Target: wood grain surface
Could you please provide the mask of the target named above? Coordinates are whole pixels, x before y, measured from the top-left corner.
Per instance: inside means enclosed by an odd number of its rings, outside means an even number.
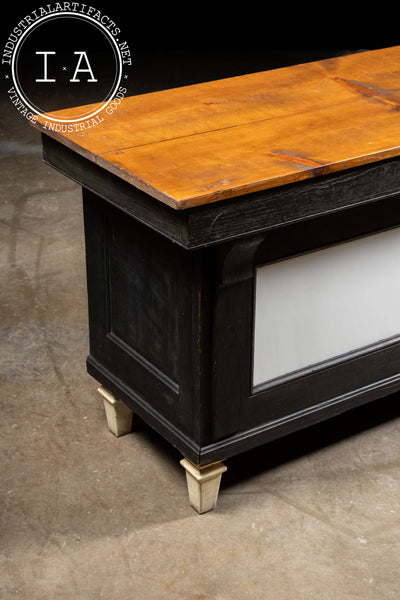
[[[56,131],[45,128],[46,115],[39,115],[35,127],[174,209],[185,209],[338,171],[400,155],[400,46],[396,46],[329,59],[125,98],[112,115],[102,112],[104,119],[99,125],[80,131]],[[75,108],[57,112],[58,118],[67,118],[76,113]]]

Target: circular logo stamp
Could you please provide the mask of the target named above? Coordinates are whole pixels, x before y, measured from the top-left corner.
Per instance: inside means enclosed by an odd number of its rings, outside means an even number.
[[[116,110],[127,91],[128,69],[132,64],[131,52],[127,42],[121,38],[121,30],[109,15],[91,6],[76,2],[59,2],[36,8],[18,22],[11,32],[3,48],[2,65],[5,70],[5,78],[9,81],[8,96],[15,107],[27,120],[34,120],[41,114],[47,128],[59,131],[83,130],[97,125]]]

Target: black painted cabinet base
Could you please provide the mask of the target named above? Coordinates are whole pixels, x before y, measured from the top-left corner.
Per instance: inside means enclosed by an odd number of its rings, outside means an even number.
[[[282,378],[274,384],[252,388],[254,273],[257,265],[388,228],[400,224],[400,213],[397,196],[327,215],[200,248],[187,249],[168,239],[85,188],[83,192],[86,245],[90,332],[90,354],[87,360],[88,372],[170,442],[195,465],[204,466],[252,448],[400,389],[400,339],[396,337],[311,369]]]

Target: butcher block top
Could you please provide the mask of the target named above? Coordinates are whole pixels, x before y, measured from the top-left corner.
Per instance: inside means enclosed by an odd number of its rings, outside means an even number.
[[[124,98],[111,116],[104,112],[104,121],[86,130],[56,131],[45,128],[46,115],[39,116],[35,127],[107,170],[175,209],[184,209],[284,185],[400,155],[400,46],[349,55]],[[73,109],[65,109],[57,113],[60,118],[67,118]]]

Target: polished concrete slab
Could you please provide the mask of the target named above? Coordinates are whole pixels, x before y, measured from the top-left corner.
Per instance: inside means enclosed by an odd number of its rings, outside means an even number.
[[[141,421],[136,420],[132,434],[117,439],[108,431],[98,385],[86,373],[85,360],[88,349],[84,243],[80,188],[42,163],[39,137],[3,97],[0,148],[1,159],[0,260],[0,597],[5,599],[48,600],[286,600],[398,600],[400,588],[400,395],[392,396],[269,445],[228,460],[216,510],[200,516],[189,506],[184,471],[179,463],[181,456]]]

